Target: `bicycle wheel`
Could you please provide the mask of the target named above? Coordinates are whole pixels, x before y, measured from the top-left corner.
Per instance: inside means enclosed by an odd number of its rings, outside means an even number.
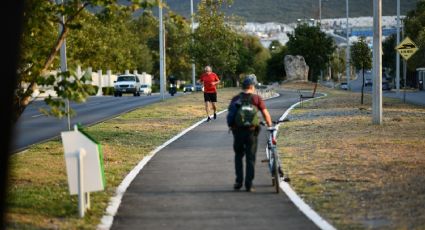
[[[274,183],[273,183],[277,194],[278,193],[280,192],[280,177],[278,169],[279,168],[278,164],[277,155],[276,157],[277,153],[275,149],[273,152],[272,150],[273,164],[273,173]]]

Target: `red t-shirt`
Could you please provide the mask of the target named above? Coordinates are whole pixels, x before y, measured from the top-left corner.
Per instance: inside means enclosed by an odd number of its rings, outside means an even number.
[[[212,84],[214,82],[219,81],[219,79],[217,75],[215,73],[211,72],[209,73],[203,73],[200,77],[200,81],[203,82],[204,88],[204,92],[207,93],[215,93],[216,91],[216,85]]]

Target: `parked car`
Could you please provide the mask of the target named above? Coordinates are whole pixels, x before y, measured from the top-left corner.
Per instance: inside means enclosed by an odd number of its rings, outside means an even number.
[[[195,90],[198,91],[204,91],[204,86],[202,84],[198,84],[198,82],[195,87]]]
[[[143,94],[150,96],[152,94],[152,90],[150,86],[146,84],[144,84],[140,86],[140,92]]]
[[[135,75],[131,74],[126,74],[128,75],[120,75],[118,76],[116,81],[114,81],[114,95],[115,97],[120,96],[120,97],[125,93],[131,93],[135,96],[140,96],[140,82],[139,78]]]
[[[370,86],[372,86],[372,79],[368,78],[365,78],[365,82],[364,83],[365,87]]]
[[[348,90],[348,86],[346,82],[342,82],[341,84],[340,82],[340,89],[347,90]]]
[[[194,90],[193,85],[191,84],[186,84],[183,88],[183,92],[193,92]]]
[[[391,86],[390,86],[389,82],[382,82],[382,90],[391,90]]]

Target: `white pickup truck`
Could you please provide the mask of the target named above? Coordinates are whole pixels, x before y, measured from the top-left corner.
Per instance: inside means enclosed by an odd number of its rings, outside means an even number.
[[[131,74],[128,74],[124,75],[120,75],[117,77],[117,81],[114,81],[114,95],[115,97],[119,96],[120,97],[125,93],[131,93],[135,96],[140,96],[140,87],[141,87],[139,78],[135,75]]]

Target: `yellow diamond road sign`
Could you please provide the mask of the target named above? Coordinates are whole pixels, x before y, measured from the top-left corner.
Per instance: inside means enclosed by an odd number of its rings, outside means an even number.
[[[407,61],[418,49],[416,44],[408,37],[407,37],[395,48],[403,58]]]

